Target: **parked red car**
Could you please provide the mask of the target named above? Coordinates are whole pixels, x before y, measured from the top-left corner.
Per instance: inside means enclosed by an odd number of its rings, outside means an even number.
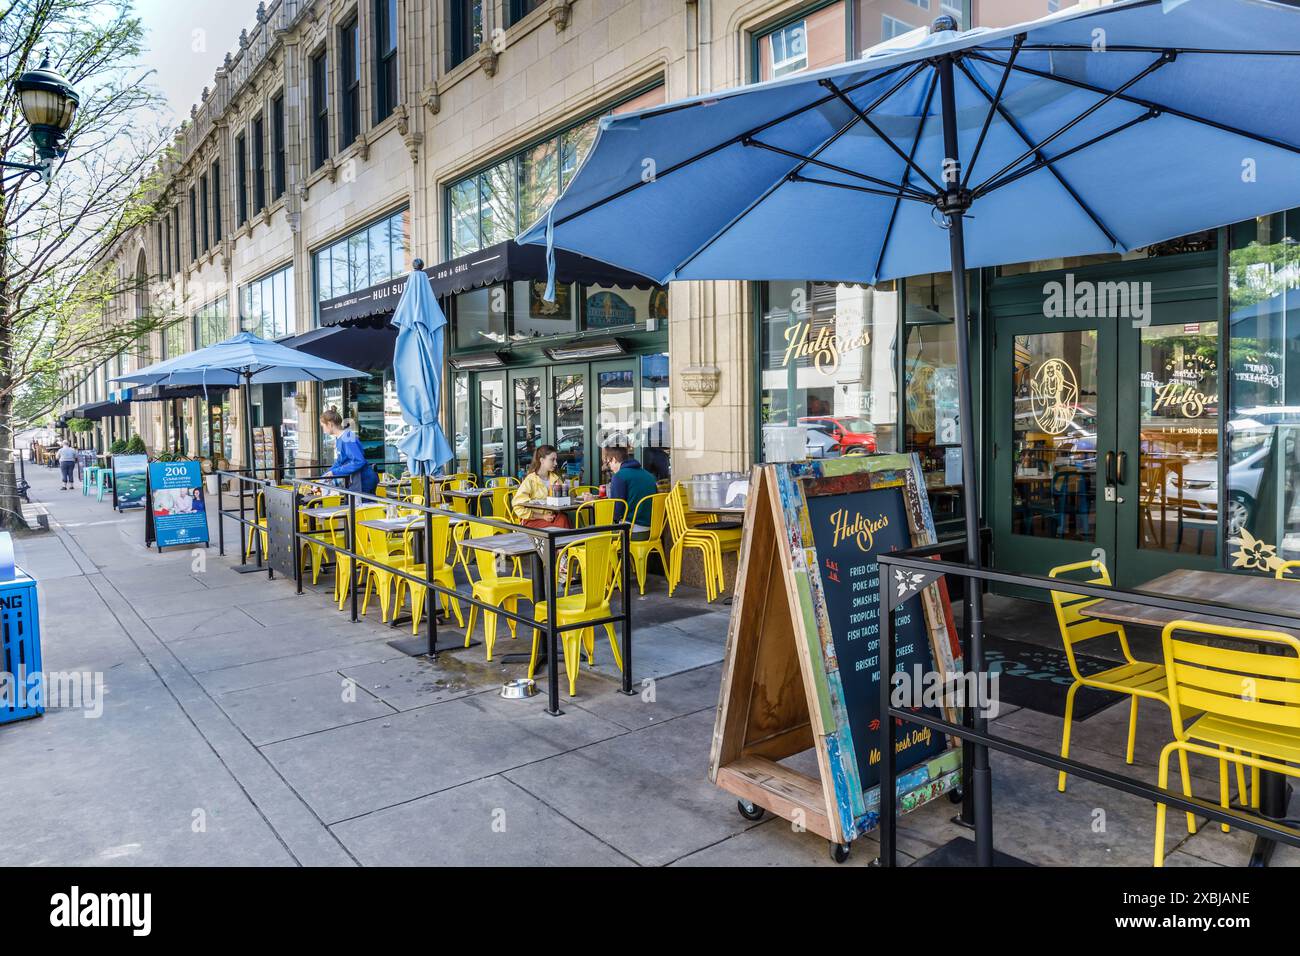
[[[877,446],[874,424],[864,418],[853,416],[810,416],[798,418],[798,425],[817,429],[830,436],[836,443],[836,449],[842,454],[859,454],[876,452]]]

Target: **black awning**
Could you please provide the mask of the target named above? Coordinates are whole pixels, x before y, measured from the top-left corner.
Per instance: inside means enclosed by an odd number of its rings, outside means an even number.
[[[375,371],[392,366],[397,329],[387,324],[377,327],[358,325],[331,325],[300,334],[277,339],[276,343],[362,371]]]
[[[435,296],[444,297],[512,280],[545,280],[547,276],[546,248],[539,245],[523,245],[508,241],[424,269]],[[404,290],[407,277],[402,276],[360,292],[327,300],[320,305],[321,326],[354,325],[378,327],[386,324]],[[576,283],[624,288],[655,288],[655,283],[647,277],[623,270],[606,263],[563,250],[555,250],[556,281],[561,284]]]
[[[149,385],[147,386],[131,386],[131,400],[137,402],[165,401],[177,399],[202,398],[206,396],[220,398],[231,386],[222,385]]]
[[[126,416],[130,414],[130,402],[121,402],[103,401],[78,406],[73,412],[71,417],[98,421],[108,417]]]

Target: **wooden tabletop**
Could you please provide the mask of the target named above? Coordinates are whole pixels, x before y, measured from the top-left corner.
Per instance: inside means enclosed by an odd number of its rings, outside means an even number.
[[[1258,611],[1300,617],[1300,582],[1279,580],[1269,576],[1183,569],[1168,573],[1139,586],[1136,590],[1193,601],[1210,600]],[[1085,614],[1098,619],[1159,629],[1176,619],[1227,626],[1243,626],[1241,619],[1207,614],[1190,614],[1137,604],[1119,599],[1105,599],[1085,609]],[[1300,622],[1294,629],[1272,628],[1261,625],[1246,625],[1300,636]]]
[[[465,537],[462,542],[464,546],[471,549],[506,555],[511,557],[538,553],[536,539],[529,535],[521,532],[497,534],[482,537]]]
[[[556,513],[575,512],[587,502],[574,498],[569,505],[559,505],[547,504],[545,499],[536,499],[520,502],[520,507]],[[595,501],[600,499],[593,498],[588,501]]]
[[[467,489],[441,489],[439,493],[444,496],[457,497],[470,499],[482,497],[491,494],[494,489],[484,488],[471,488]]]

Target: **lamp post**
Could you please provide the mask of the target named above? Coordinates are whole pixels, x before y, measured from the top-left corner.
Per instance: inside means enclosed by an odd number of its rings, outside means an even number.
[[[29,164],[0,161],[0,168],[13,171],[4,175],[3,179],[19,179],[29,175],[35,175],[45,182],[50,181],[54,159],[64,154],[63,139],[71,125],[79,104],[79,96],[65,78],[51,66],[47,51],[38,69],[25,71],[13,82],[13,88],[30,131],[38,160],[36,164]]]

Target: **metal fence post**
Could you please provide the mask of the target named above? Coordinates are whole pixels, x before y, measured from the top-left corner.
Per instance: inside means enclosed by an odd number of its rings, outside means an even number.
[[[249,537],[246,531],[246,506],[245,489],[242,475],[236,475],[235,480],[239,498],[240,516],[239,531],[241,547],[241,565],[247,564],[249,555],[248,543]]]
[[[358,622],[358,598],[360,562],[357,557],[356,540],[356,497],[349,491],[345,491],[348,495],[348,549],[350,553],[350,567],[349,572],[351,580],[351,622]]]
[[[426,589],[424,605],[428,616],[427,629],[427,655],[431,658],[437,658],[437,603],[440,597],[434,589],[433,564],[432,511],[425,510],[424,557]]]
[[[298,491],[298,486],[295,478],[292,491],[293,515],[292,535],[295,575],[296,593],[303,594],[302,540],[300,533],[302,511],[301,513],[302,498]]]
[[[896,867],[895,721],[890,714],[891,678],[895,668],[895,655],[893,635],[893,616],[889,606],[889,586],[886,568],[878,563],[879,604],[878,608],[880,665],[879,708],[881,758],[879,768],[879,834],[880,848],[879,865],[886,867]]]
[[[623,610],[621,632],[623,670],[622,677],[622,693],[630,696],[634,695],[632,675],[632,609],[630,590],[631,583],[630,568],[631,559],[630,548],[630,527],[625,524],[620,527],[621,582]]]
[[[559,677],[560,657],[555,601],[557,593],[555,536],[548,531],[546,535],[545,586],[544,594],[548,611],[547,617],[548,669],[548,704],[547,713],[552,716],[560,716],[563,712],[559,707]]]
[[[218,470],[216,474],[218,512],[217,513],[218,525],[219,555],[224,557],[225,553],[224,546],[224,513],[222,487],[222,473]]]

